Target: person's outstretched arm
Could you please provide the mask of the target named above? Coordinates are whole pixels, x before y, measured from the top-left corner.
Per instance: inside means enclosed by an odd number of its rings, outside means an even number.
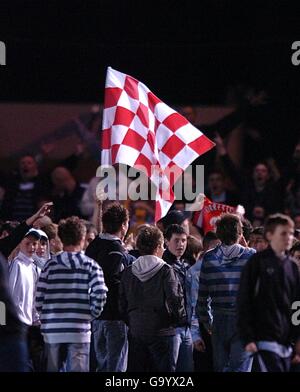
[[[10,235],[0,240],[0,252],[7,258],[10,254],[22,240],[27,232],[32,226],[35,221],[40,218],[44,216],[50,212],[50,208],[54,204],[51,202],[44,204],[34,215],[29,218],[24,222],[23,222],[14,229]]]

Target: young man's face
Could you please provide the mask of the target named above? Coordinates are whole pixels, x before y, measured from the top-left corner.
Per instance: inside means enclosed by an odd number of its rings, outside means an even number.
[[[263,235],[257,234],[252,234],[250,237],[251,239],[249,243],[249,247],[253,248],[258,252],[262,251],[267,248],[268,244]]]
[[[255,166],[253,174],[253,179],[258,183],[263,185],[264,184],[268,181],[269,177],[269,171],[267,166],[263,164],[259,164]]]
[[[96,237],[95,233],[91,231],[92,232],[88,232],[86,235],[85,240],[85,246],[84,248],[85,250],[88,246]]]
[[[38,244],[36,252],[37,256],[41,257],[45,257],[47,249],[47,240],[41,239],[38,243]]]
[[[294,228],[288,225],[278,225],[275,229],[273,233],[269,232],[267,233],[267,237],[269,241],[272,248],[280,252],[283,252],[290,249],[292,245],[293,241]]]
[[[25,254],[28,257],[32,257],[33,255],[36,251],[38,247],[39,241],[39,240],[32,236],[28,236],[23,239],[20,244],[20,248],[21,252]]]
[[[187,243],[187,235],[185,234],[176,234],[174,233],[170,239],[171,240],[166,240],[166,244],[168,248],[168,249],[172,254],[178,258],[181,258],[184,253],[186,249]]]

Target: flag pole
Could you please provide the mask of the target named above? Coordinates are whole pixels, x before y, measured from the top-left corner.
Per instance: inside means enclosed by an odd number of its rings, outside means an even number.
[[[97,223],[96,227],[99,235],[100,234],[102,233],[102,217],[103,205],[103,201],[101,200],[96,196],[96,200],[97,210]]]
[[[96,227],[98,234],[101,234],[103,230],[102,220],[103,210],[103,199],[96,193],[96,205],[97,210]],[[103,104],[102,111],[102,121],[101,121],[99,126],[100,136],[99,144],[100,150],[100,166],[101,168],[102,160],[102,150],[103,142],[102,144],[103,132],[103,110],[104,106]],[[104,101],[104,97],[103,97],[103,103]]]

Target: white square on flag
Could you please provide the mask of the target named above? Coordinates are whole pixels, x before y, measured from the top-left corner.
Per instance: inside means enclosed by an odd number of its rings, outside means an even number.
[[[190,123],[187,119],[164,103],[149,90],[147,86],[130,76],[108,67],[106,79],[103,118],[102,143],[102,154],[101,161],[102,165],[125,164],[132,167],[144,165],[145,171],[157,187],[156,196],[156,205],[155,222],[165,216],[174,201],[174,193],[170,191],[167,198],[161,188],[161,181],[155,176],[151,176],[152,165],[156,164],[156,169],[163,176],[169,175],[167,170],[176,168],[177,176],[171,176],[169,180],[171,189],[179,176],[196,158],[212,148],[215,144]]]

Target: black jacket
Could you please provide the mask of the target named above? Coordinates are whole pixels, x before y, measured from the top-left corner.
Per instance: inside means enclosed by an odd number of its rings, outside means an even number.
[[[261,340],[278,342],[279,344],[288,345],[294,340],[300,338],[300,327],[292,325],[292,302],[300,300],[300,280],[297,266],[287,255],[283,261],[277,257],[272,249],[269,248],[252,256],[244,267],[241,278],[237,303],[238,305],[238,327],[240,335],[245,345],[249,343]]]
[[[28,226],[25,222],[23,222],[14,229],[10,235],[2,239],[0,239],[0,251],[7,259],[10,254],[22,240],[31,227],[32,226]]]
[[[162,336],[175,335],[175,331],[174,327],[186,324],[186,315],[184,307],[182,290],[173,270],[169,265],[165,264],[153,277],[152,276],[149,280],[142,282],[132,273],[132,265],[124,271],[121,280],[119,300],[120,311],[123,319],[129,326],[131,335],[136,336]]]
[[[179,261],[177,260],[176,256],[171,253],[167,248],[163,254],[163,260],[168,264],[173,267],[174,271],[182,286],[184,293],[185,291],[186,281],[186,277],[187,271],[190,267],[189,263],[183,258]]]
[[[190,266],[187,261],[183,258],[181,260],[177,260],[176,256],[171,253],[168,249],[166,249],[162,257],[164,261],[172,267],[174,271],[176,276],[180,283],[183,291],[185,308],[186,310],[187,306],[187,300],[186,285],[186,281],[187,271],[190,267]],[[185,325],[188,325],[188,321],[187,324]]]
[[[105,283],[108,288],[107,298],[106,303],[99,319],[106,320],[121,320],[118,308],[118,300],[119,286],[121,277],[121,273],[134,259],[134,257],[127,254],[120,240],[115,237],[106,234],[102,234],[92,241],[87,248],[85,254],[96,261],[101,267],[103,271]]]

